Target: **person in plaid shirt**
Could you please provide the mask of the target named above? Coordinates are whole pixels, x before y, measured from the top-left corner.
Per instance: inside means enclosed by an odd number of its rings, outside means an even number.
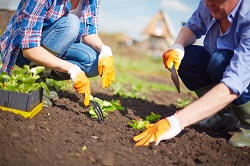
[[[102,87],[105,88],[111,85],[114,80],[114,60],[111,48],[105,45],[99,37],[97,33],[97,25],[98,11],[100,4],[99,0],[21,0],[18,6],[16,13],[10,21],[3,34],[0,39],[0,44],[2,59],[2,71],[10,74],[15,64],[19,66],[29,65],[31,61],[51,69],[56,72],[65,73],[72,79],[76,91],[85,95],[84,105],[89,105],[90,93],[90,82],[88,78],[99,75],[102,77]]]

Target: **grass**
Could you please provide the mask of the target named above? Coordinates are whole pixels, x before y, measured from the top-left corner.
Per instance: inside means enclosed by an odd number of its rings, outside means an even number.
[[[115,40],[119,38],[113,34],[113,35],[104,34],[106,35],[101,36],[105,43],[111,47],[115,58],[115,67],[116,77],[115,81],[110,88],[113,90],[114,94],[118,94],[124,97],[139,98],[145,98],[144,95],[151,92],[152,90],[157,91],[165,91],[172,92],[176,91],[176,88],[165,83],[158,83],[152,79],[152,81],[148,80],[154,76],[160,76],[167,79],[170,75],[163,65],[161,57],[154,57],[150,56],[145,52],[137,48],[133,47],[120,46]],[[96,80],[96,77],[91,79]]]

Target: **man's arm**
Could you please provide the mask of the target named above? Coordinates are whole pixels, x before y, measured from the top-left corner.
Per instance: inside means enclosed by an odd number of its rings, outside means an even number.
[[[196,40],[196,36],[193,33],[188,27],[184,26],[183,26],[180,31],[176,39],[175,44],[179,44],[183,46],[184,48],[189,45],[193,44]]]
[[[57,71],[67,73],[69,70],[73,65],[72,63],[68,62],[57,57],[52,54],[44,48],[40,46],[38,47],[23,49],[23,53],[24,57],[41,65]]]
[[[191,125],[210,116],[211,116],[216,113],[236,99],[238,95],[234,93],[223,83],[220,83],[217,85],[209,91],[203,96],[193,103],[176,113],[176,115],[183,127],[186,127]]]

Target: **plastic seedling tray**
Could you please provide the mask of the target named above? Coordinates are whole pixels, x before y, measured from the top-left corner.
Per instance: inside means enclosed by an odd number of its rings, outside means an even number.
[[[24,93],[9,91],[4,90],[0,90],[0,108],[5,111],[8,111],[13,112],[17,114],[19,114],[25,117],[26,119],[27,117],[31,118],[37,114],[42,108],[43,103],[42,100],[43,94],[43,90],[41,87],[40,89],[33,91],[29,93]]]

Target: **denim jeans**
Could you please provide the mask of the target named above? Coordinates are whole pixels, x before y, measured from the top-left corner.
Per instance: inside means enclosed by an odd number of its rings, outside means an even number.
[[[88,77],[92,77],[98,75],[98,61],[99,53],[89,46],[85,44],[80,41],[76,41],[79,33],[80,21],[78,17],[72,14],[69,14],[64,16],[50,26],[43,27],[42,35],[41,40],[41,46],[54,53],[58,55],[58,57],[74,64],[78,65],[85,73]],[[20,52],[17,60],[16,64],[21,67],[26,64],[28,64],[31,62],[29,60],[23,57],[22,52]]]
[[[185,48],[185,53],[184,57],[182,61],[178,72],[180,77],[187,88],[193,91],[215,84],[219,83],[223,76],[223,74],[233,55],[233,51],[229,50],[220,50],[211,55],[206,51],[204,47],[192,45]],[[243,92],[233,103],[233,104],[238,105],[244,104],[250,101],[250,84],[248,87],[248,92]]]

